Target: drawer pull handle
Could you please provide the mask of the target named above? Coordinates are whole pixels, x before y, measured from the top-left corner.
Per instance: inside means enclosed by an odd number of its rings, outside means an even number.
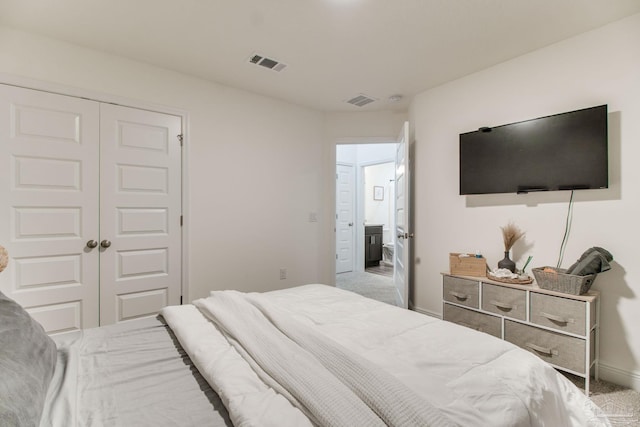
[[[450,291],[449,294],[459,300],[464,300],[468,299],[468,295],[463,293],[452,291]]]
[[[549,348],[544,347],[531,343],[526,343],[526,346],[539,353],[544,354],[550,356],[559,354],[557,350],[553,350]]]
[[[573,323],[576,321],[573,319],[568,319],[560,316],[554,315],[544,312],[540,312],[540,315],[554,322],[559,323],[567,324],[568,323]]]
[[[490,303],[498,308],[509,311],[513,309],[514,307],[513,305],[498,301],[494,300],[490,301]]]

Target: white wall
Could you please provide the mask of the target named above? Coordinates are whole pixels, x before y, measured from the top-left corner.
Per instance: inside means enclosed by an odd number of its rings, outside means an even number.
[[[0,72],[143,102],[169,106],[187,111],[190,119],[188,131],[188,167],[189,299],[207,295],[209,290],[231,288],[249,291],[269,290],[312,282],[329,282],[335,279],[325,266],[332,264],[325,228],[333,226],[332,217],[324,216],[327,150],[324,137],[325,118],[322,113],[115,56],[0,27]],[[288,269],[288,279],[279,281],[279,268]],[[309,222],[310,212],[318,212],[318,223]]]
[[[640,172],[638,165],[640,147],[640,14],[551,46],[425,92],[415,98],[410,110],[415,154],[415,267],[413,299],[415,306],[428,312],[441,313],[441,272],[448,271],[448,253],[481,250],[493,267],[502,258],[501,227],[511,220],[526,231],[526,238],[514,245],[513,256],[520,267],[528,255],[533,255],[532,266],[556,265],[564,230],[570,192],[473,196],[458,196],[458,135],[482,126],[493,126],[606,103],[609,107],[609,143],[610,189],[576,191],[572,226],[563,264],[566,268],[589,247],[600,246],[610,250],[615,258],[613,269],[598,276],[594,288],[601,291],[601,372],[605,378],[640,388],[640,267],[639,258]]]
[[[353,138],[359,142],[368,141],[370,143],[374,139],[387,142],[396,141],[404,122],[407,118],[407,112],[378,111],[368,112],[354,111],[356,112],[330,112],[326,114],[326,135],[330,145],[334,144],[338,141],[345,143],[353,142]]]

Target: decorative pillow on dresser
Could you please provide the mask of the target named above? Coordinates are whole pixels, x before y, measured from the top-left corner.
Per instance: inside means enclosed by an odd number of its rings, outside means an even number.
[[[18,304],[0,292],[0,426],[4,427],[23,426],[38,426],[43,409],[47,390],[55,368],[57,353],[55,344],[51,338],[47,336],[41,325],[37,322]]]

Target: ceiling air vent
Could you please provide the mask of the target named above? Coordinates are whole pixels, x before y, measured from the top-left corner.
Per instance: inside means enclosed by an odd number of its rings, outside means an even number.
[[[282,71],[287,65],[275,60],[258,54],[254,54],[249,58],[249,62],[278,72]]]
[[[366,105],[375,101],[376,99],[370,97],[362,94],[360,94],[346,101],[347,103],[360,107],[362,107]]]

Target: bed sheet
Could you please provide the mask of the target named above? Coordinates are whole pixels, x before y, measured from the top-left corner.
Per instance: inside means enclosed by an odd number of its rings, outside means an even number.
[[[204,380],[162,319],[158,317],[135,320],[115,325],[84,330],[70,335],[62,335],[54,338],[58,347],[58,359],[56,368],[47,396],[47,400],[40,427],[75,426],[81,427],[178,426],[232,426],[226,410],[217,395]]]

